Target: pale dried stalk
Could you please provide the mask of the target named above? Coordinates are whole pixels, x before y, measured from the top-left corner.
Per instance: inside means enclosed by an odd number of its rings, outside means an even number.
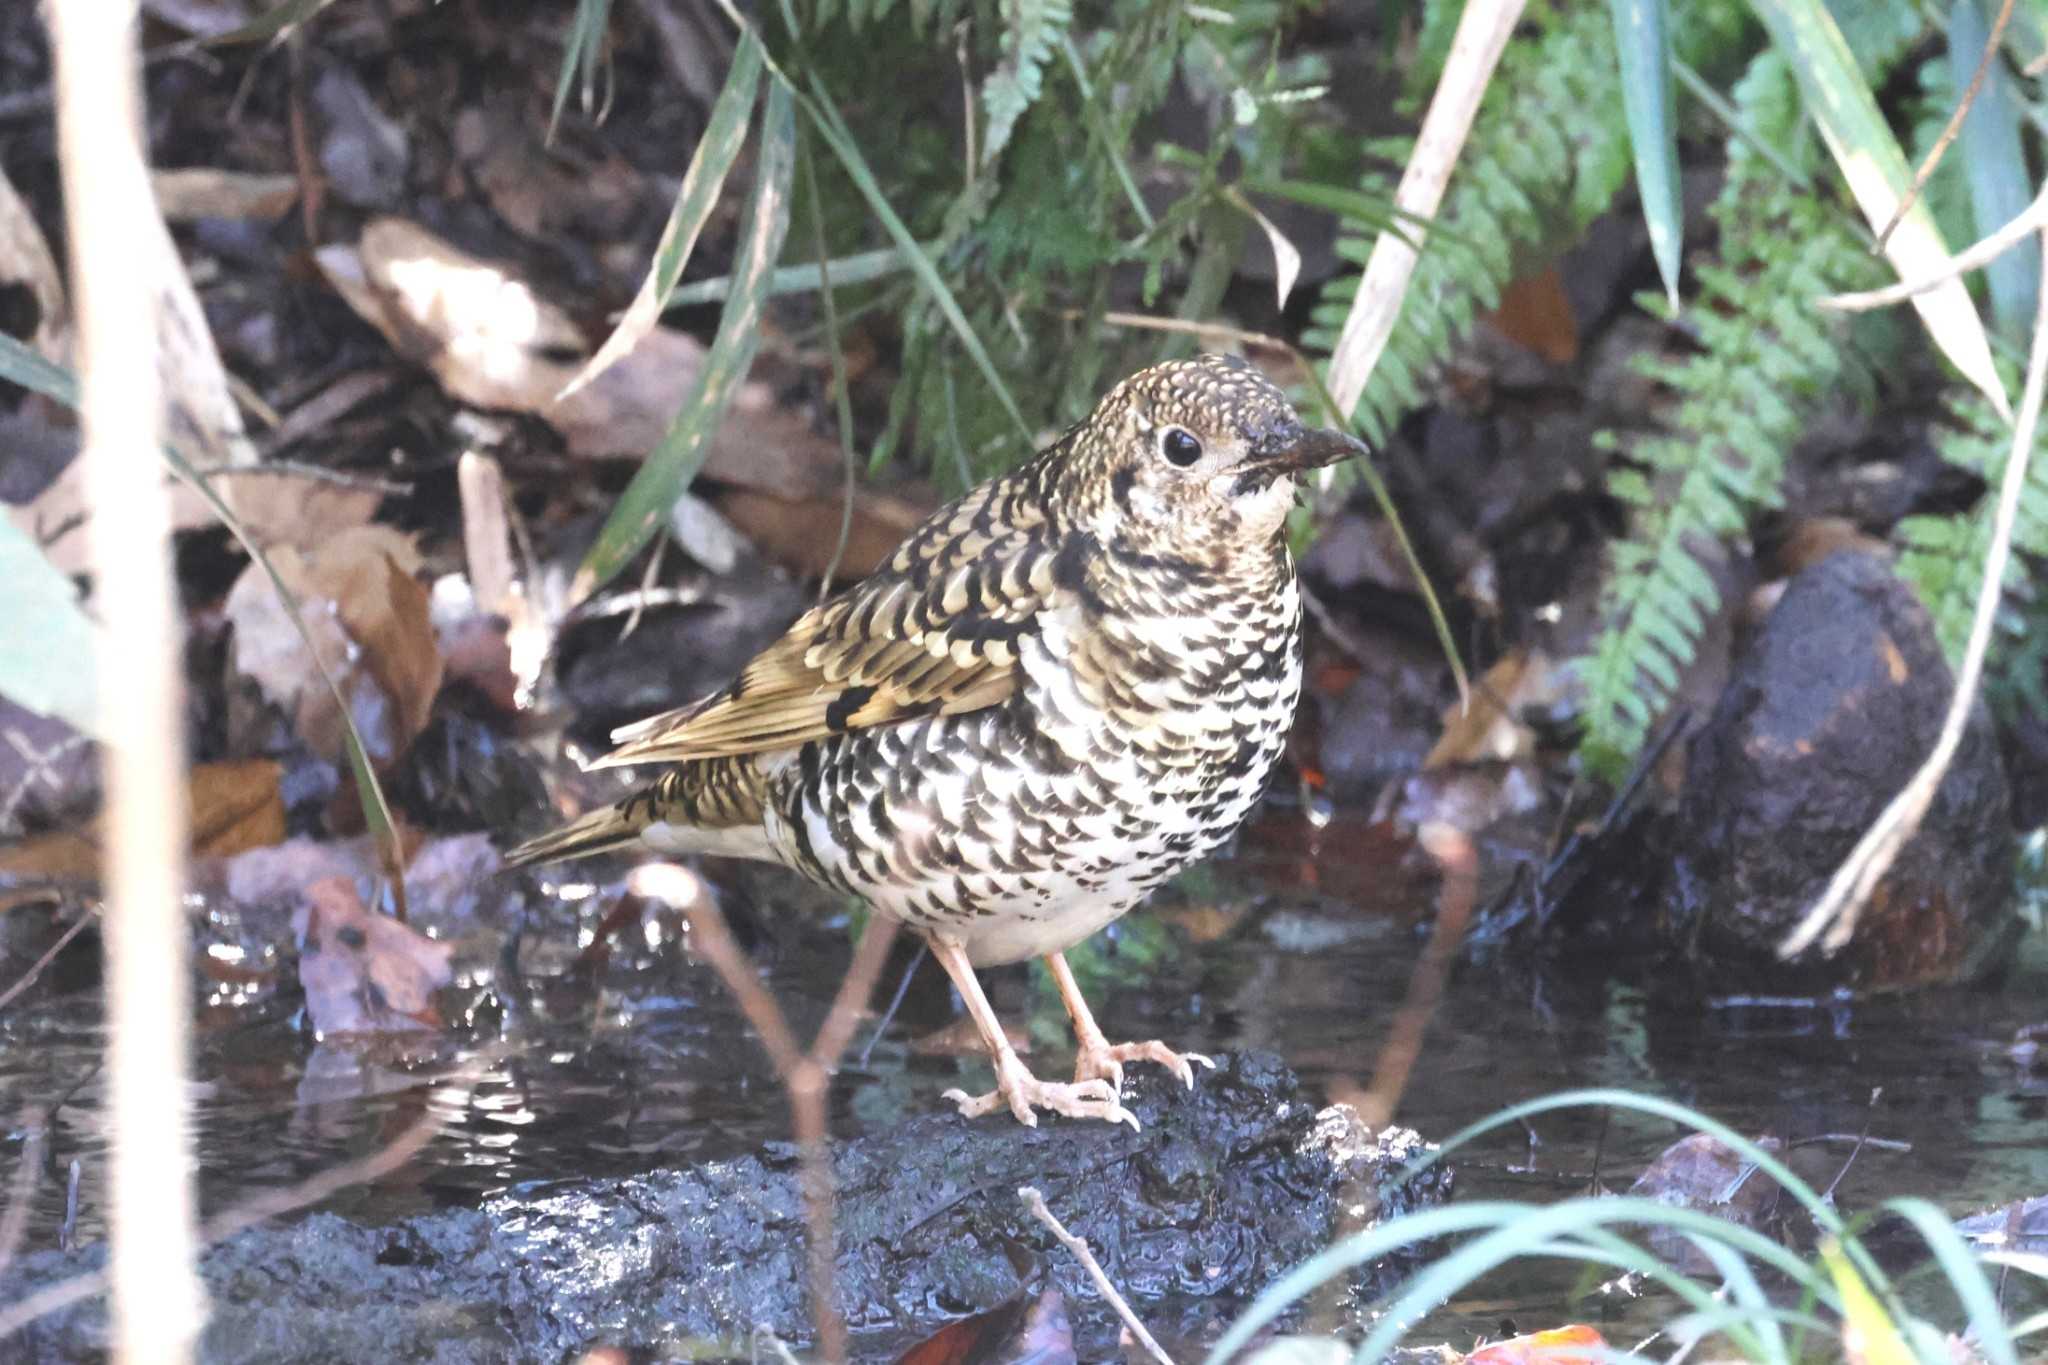
[[[2011,220],[1955,256],[1934,274],[1873,290],[1825,296],[1818,300],[1819,307],[1848,312],[1868,311],[1905,302],[1967,272],[1983,268],[2010,249],[2048,226],[2048,181],[2032,203]]]
[[[1970,631],[1951,702],[1933,752],[1844,860],[1825,892],[1779,948],[1780,957],[1792,958],[1819,940],[1825,953],[1835,953],[1850,941],[1864,903],[1919,826],[1960,744],[1976,694],[2001,597],[2017,512],[2026,484],[2048,376],[2048,289],[2040,297],[2021,404],[2000,491]],[[2048,266],[2048,228],[2041,233],[2043,263]]]
[[[2014,10],[2014,0],[2005,0],[1992,26],[1985,46],[1971,80],[1941,133],[1919,167],[1906,193],[1877,236],[1874,249],[1880,252],[1924,189],[1926,183],[1959,133],[1968,114],[1979,95],[1992,63],[1997,59],[2004,33]]]
[[[1492,74],[1523,10],[1523,0],[1468,0],[1453,38],[1449,56],[1395,195],[1396,212],[1404,219],[1400,232],[1383,230],[1375,244],[1330,362],[1329,387],[1344,418],[1349,419],[1389,338],[1416,265],[1426,229],[1422,225],[1435,216]]]
[[[70,242],[71,288],[79,322],[82,413],[97,608],[104,623],[102,721],[108,799],[106,856],[112,1224],[110,1268],[116,1358],[128,1362],[189,1360],[201,1322],[187,1083],[189,997],[186,930],[181,905],[187,822],[183,784],[182,683],[169,549],[170,509],[157,454],[161,399],[156,353],[159,257],[147,233],[158,223],[141,141],[135,0],[63,1],[46,7],[52,31],[62,183]]]
[[[1029,1211],[1074,1255],[1097,1289],[1133,1336],[1157,1365],[1175,1365],[1173,1358],[1164,1351],[1107,1276],[1085,1240],[1070,1232],[1050,1210],[1039,1190],[1031,1186],[1019,1187],[1018,1196]]]

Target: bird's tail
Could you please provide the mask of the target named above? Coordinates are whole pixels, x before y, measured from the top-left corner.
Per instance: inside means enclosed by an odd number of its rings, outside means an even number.
[[[614,804],[595,810],[559,829],[516,846],[506,855],[504,866],[509,869],[569,859],[646,843],[655,851],[670,854],[714,854],[750,858],[772,858],[763,827],[765,793],[761,773],[750,756],[706,758],[672,767],[654,782]]]
[[[560,828],[517,845],[505,855],[503,866],[510,869],[555,862],[628,847],[638,843],[647,821],[634,819],[635,802],[630,799],[622,803],[597,809]]]

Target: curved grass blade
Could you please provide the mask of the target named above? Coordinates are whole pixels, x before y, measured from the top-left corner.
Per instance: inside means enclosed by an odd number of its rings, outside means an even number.
[[[350,705],[335,681],[304,623],[304,609],[238,518],[207,480],[176,449],[164,444],[159,452],[175,473],[192,486],[270,580],[321,679],[336,705],[344,727],[344,750],[350,764],[367,830],[371,833],[390,883],[399,919],[407,919],[402,860],[396,828],[387,801],[356,726]],[[0,333],[0,377],[75,409],[79,401],[75,375],[48,361],[12,337]]]
[[[810,79],[815,98],[806,97],[803,104],[828,148],[832,151],[955,334],[1028,445],[1034,435],[981,340],[935,266],[887,200],[859,148],[830,99],[829,94],[813,72]],[[778,80],[788,80],[777,70]]]
[[[1985,69],[1983,82],[1961,128],[1960,157],[1969,185],[1979,235],[1987,234],[2024,212],[2034,195],[2022,140],[2025,117],[2011,76],[2003,62],[1995,59]],[[2039,254],[2010,250],[1984,268],[1993,317],[2002,332],[2013,338],[2025,338],[2031,329],[2040,282]],[[1991,32],[1978,0],[1956,0],[1947,23],[1951,86],[1959,92],[1966,90]]]
[[[580,80],[585,109],[591,105],[604,34],[608,23],[611,0],[579,0],[565,42],[563,59],[553,100],[546,140],[552,141],[570,90]]]
[[[729,73],[690,161],[648,273],[630,306],[599,349],[557,396],[559,402],[582,388],[628,352],[656,327],[721,192],[744,141],[762,70],[762,48],[756,36],[749,30],[737,45]]]
[[[821,290],[828,270],[833,290],[889,278],[911,268],[898,247],[890,246],[824,261],[824,270],[818,261],[778,267],[772,272],[765,288],[768,296]],[[671,289],[667,296],[665,309],[726,301],[732,290],[732,277],[728,275],[697,281]]]
[[[1665,0],[1610,0],[1626,115],[1631,140],[1638,190],[1655,260],[1672,309],[1678,308],[1682,236],[1682,208],[1668,15]]]
[[[618,573],[665,521],[674,502],[702,466],[709,444],[756,353],[768,279],[781,252],[788,229],[795,159],[794,96],[784,83],[770,84],[762,120],[756,179],[734,272],[736,285],[698,379],[666,434],[619,499],[572,581],[568,599],[573,606]]]
[[[1805,102],[1873,232],[1890,220],[1911,184],[1912,171],[1824,0],[1755,0],[1754,8],[1794,70]],[[1964,378],[1987,395],[2004,422],[2014,420],[2010,402],[1994,366],[1986,331],[1961,279],[1950,278],[1943,284],[1915,296],[1912,302],[1934,342]],[[1885,244],[1885,254],[1904,280],[1940,276],[1952,257],[1923,199],[1915,201]]]
[[[1613,1263],[1651,1277],[1687,1301],[1694,1311],[1710,1310],[1716,1301],[1709,1292],[1655,1257],[1607,1231],[1608,1223],[1631,1223],[1693,1232],[1731,1245],[1770,1246],[1778,1252],[1777,1264],[1797,1266],[1803,1280],[1812,1278],[1810,1268],[1760,1234],[1706,1214],[1636,1197],[1579,1198],[1542,1208],[1523,1208],[1520,1217],[1431,1261],[1405,1282],[1398,1296],[1377,1315],[1377,1323],[1360,1344],[1353,1358],[1355,1365],[1387,1359],[1414,1321],[1424,1312],[1500,1265],[1527,1254],[1571,1254],[1583,1259],[1613,1259]],[[1731,1336],[1750,1359],[1762,1356],[1761,1344],[1748,1329],[1731,1329]],[[1551,1240],[1569,1233],[1588,1237],[1590,1246],[1559,1248]]]
[[[1224,1365],[1263,1328],[1315,1289],[1342,1274],[1403,1247],[1461,1233],[1516,1234],[1528,1250],[1544,1249],[1559,1235],[1616,1221],[1659,1225],[1709,1236],[1804,1283],[1813,1283],[1813,1271],[1796,1254],[1756,1232],[1693,1210],[1677,1209],[1648,1200],[1618,1197],[1537,1208],[1517,1202],[1495,1201],[1450,1205],[1402,1217],[1346,1238],[1286,1274],[1260,1294],[1209,1352],[1204,1365]],[[1833,1288],[1822,1285],[1820,1297],[1834,1305]],[[1615,1248],[1602,1242],[1608,1254]]]
[[[1942,1211],[1924,1199],[1906,1197],[1888,1200],[1884,1206],[1909,1221],[1925,1241],[1967,1315],[1976,1338],[1975,1348],[1992,1365],[2017,1365],[2017,1355],[1994,1290],[1971,1248]]]

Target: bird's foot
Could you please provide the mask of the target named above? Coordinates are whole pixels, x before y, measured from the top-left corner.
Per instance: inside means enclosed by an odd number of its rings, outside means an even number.
[[[1081,1041],[1075,1069],[1076,1083],[1102,1081],[1111,1085],[1120,1097],[1124,1062],[1149,1061],[1162,1065],[1177,1076],[1191,1090],[1194,1084],[1193,1062],[1214,1070],[1216,1064],[1207,1056],[1192,1052],[1177,1052],[1158,1039],[1112,1045],[1099,1036]]]
[[[998,1083],[996,1090],[974,1097],[957,1088],[945,1092],[944,1098],[956,1102],[963,1117],[979,1117],[1007,1107],[1020,1123],[1034,1128],[1037,1124],[1036,1110],[1041,1109],[1073,1118],[1127,1123],[1136,1132],[1139,1128],[1138,1119],[1121,1105],[1118,1090],[1104,1078],[1080,1079],[1073,1083],[1043,1082],[1031,1074],[1013,1052],[1006,1051],[995,1060]]]

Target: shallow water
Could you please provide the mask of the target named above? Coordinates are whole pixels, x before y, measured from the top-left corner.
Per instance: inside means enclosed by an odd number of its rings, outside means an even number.
[[[673,918],[646,916],[597,968],[569,969],[610,904],[603,894],[549,911],[529,933],[518,987],[475,960],[449,1038],[427,1035],[377,1052],[310,1043],[287,995],[208,1008],[197,1044],[195,1112],[207,1209],[375,1151],[436,1106],[450,1123],[402,1170],[326,1205],[359,1218],[389,1218],[543,1177],[621,1173],[731,1154],[788,1134],[782,1094],[738,1010],[708,969],[684,953]],[[1793,1140],[1859,1132],[1911,1144],[1911,1152],[1864,1149],[1839,1184],[1836,1202],[1852,1213],[1896,1194],[1923,1195],[1955,1215],[2048,1189],[2048,1070],[2030,1070],[2010,1049],[2019,1028],[2048,1019],[2048,968],[2035,935],[2026,960],[2002,987],[1818,1004],[1690,1000],[1673,988],[1611,982],[1601,966],[1538,977],[1509,968],[1460,968],[1448,986],[1397,1118],[1439,1138],[1509,1103],[1572,1087],[1610,1084],[1682,1100],[1746,1132]],[[1434,899],[1428,874],[1398,842],[1370,830],[1340,858],[1317,861],[1320,888],[1303,888],[1299,857],[1248,854],[1187,878],[1158,909],[1120,924],[1082,975],[1111,1037],[1161,1037],[1202,1052],[1263,1048],[1281,1055],[1322,1096],[1366,1081],[1409,980]],[[37,1111],[60,1101],[37,1178],[26,1245],[54,1246],[64,1219],[66,1167],[81,1163],[77,1236],[103,1234],[97,1008],[88,968],[69,963],[77,988],[0,1014],[0,1113],[13,1180]],[[1546,1116],[1482,1139],[1457,1159],[1460,1197],[1557,1198],[1590,1187],[1623,1188],[1678,1132],[1658,1120],[1582,1112]],[[832,1091],[833,1131],[851,1134],[935,1106],[949,1084],[986,1082],[980,1063],[927,1054],[915,1041],[948,1021],[952,1006],[941,974],[923,963],[899,1017],[863,1061],[849,1057]],[[1655,1325],[1658,1304],[1568,1302],[1575,1274],[1524,1269],[1431,1316],[1420,1335],[1464,1345],[1475,1336],[1591,1318],[1624,1346]],[[802,1037],[818,1026],[850,951],[852,917],[800,918],[774,912],[733,917]],[[996,1009],[1032,1036],[1034,1066],[1055,1074],[1068,1063],[1064,1016],[1049,986],[1020,968],[991,974]],[[1813,1144],[1796,1149],[1793,1164],[1823,1186],[1843,1164],[1847,1144]],[[504,1048],[466,1091],[446,1080],[495,1038]]]

